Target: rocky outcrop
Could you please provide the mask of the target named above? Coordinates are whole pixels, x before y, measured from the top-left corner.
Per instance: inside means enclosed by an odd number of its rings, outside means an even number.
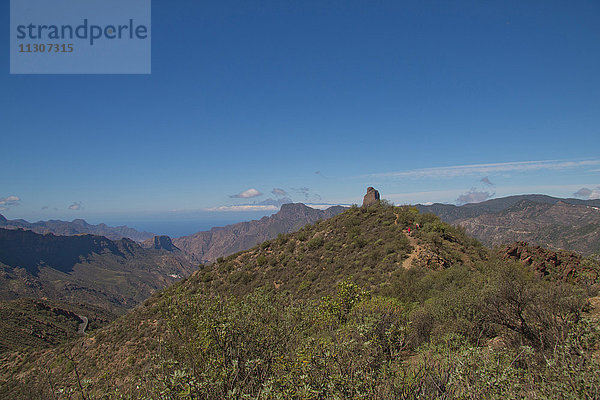
[[[551,278],[568,282],[578,282],[584,279],[593,282],[597,280],[597,272],[591,268],[587,267],[579,254],[568,251],[554,251],[537,246],[531,245],[525,242],[520,241],[501,248],[501,254],[502,258],[518,261],[529,267],[540,277],[548,276]]]
[[[175,246],[174,246],[170,237],[165,235],[161,235],[159,236],[155,236],[153,239],[153,244],[152,248],[159,250],[174,251],[179,249]]]
[[[365,207],[377,203],[380,199],[380,195],[378,191],[372,187],[367,187],[367,192],[363,199],[363,203],[362,206]]]

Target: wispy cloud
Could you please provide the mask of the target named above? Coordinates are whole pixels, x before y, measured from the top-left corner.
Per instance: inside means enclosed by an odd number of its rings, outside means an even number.
[[[584,187],[580,189],[574,193],[572,194],[576,197],[589,200],[593,200],[600,199],[600,186],[595,188],[591,189]]]
[[[490,193],[486,191],[479,191],[475,189],[471,189],[471,190],[461,195],[456,199],[456,203],[459,205],[470,203],[479,203],[487,200],[491,198],[495,193]]]
[[[279,207],[284,204],[292,203],[294,201],[288,197],[280,197],[282,198],[275,199],[269,198],[267,199],[254,204],[246,204],[249,205],[271,205]]]
[[[388,193],[382,193],[382,197],[398,204],[412,204],[419,203],[424,204],[438,202],[451,203],[465,193],[464,189],[452,189],[448,190],[424,191],[417,192],[397,193],[386,194]],[[553,196],[562,197],[568,197],[568,194],[577,191],[583,187],[600,187],[597,183],[578,183],[580,184],[556,185],[541,185],[511,186],[503,187],[500,189],[496,188],[496,197],[513,195],[539,193],[545,193]],[[485,192],[485,189],[478,190]]]
[[[256,189],[252,188],[251,188],[244,191],[234,195],[230,195],[229,197],[234,198],[245,198],[243,199],[257,197],[262,195],[262,193]]]
[[[217,212],[237,212],[260,211],[278,211],[280,207],[273,205],[235,205],[233,206],[222,206],[210,208],[207,208],[206,211]]]
[[[278,188],[274,188],[271,193],[276,196],[288,196],[288,194],[284,189]]]
[[[77,211],[82,210],[84,209],[83,204],[82,202],[75,202],[69,206],[68,209],[71,210]]]
[[[415,178],[442,178],[466,176],[481,175],[487,175],[493,173],[518,172],[526,172],[544,170],[563,170],[595,166],[600,165],[600,160],[546,160],[542,161],[528,161],[466,165],[439,167],[410,170],[406,171],[379,173],[366,176],[370,177]]]
[[[329,203],[308,203],[304,204],[311,208],[323,210],[327,209],[331,207],[336,206],[350,207],[351,205],[352,204],[347,204]]]
[[[7,197],[1,197],[0,200],[0,206],[4,208],[2,209],[7,211],[8,207],[21,205],[20,204],[20,200],[21,201],[20,197],[13,195],[11,195]]]
[[[494,184],[487,176],[483,178],[480,181],[485,184],[490,186],[494,186]]]
[[[321,201],[322,197],[319,194],[312,192],[310,188],[306,187],[303,187],[299,188],[291,189],[297,192],[295,193],[303,197],[305,202],[307,201],[311,201],[316,202]]]

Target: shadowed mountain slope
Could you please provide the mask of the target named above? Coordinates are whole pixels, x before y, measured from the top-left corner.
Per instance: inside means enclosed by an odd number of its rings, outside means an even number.
[[[104,237],[92,235],[58,236],[51,234],[40,235],[30,231],[0,229],[0,299],[9,300],[26,297],[36,299],[45,298],[76,303],[89,303],[120,313],[144,300],[155,291],[171,284],[180,278],[188,275],[196,269],[183,255],[179,250],[171,251],[151,249],[145,249],[128,238],[112,241]]]

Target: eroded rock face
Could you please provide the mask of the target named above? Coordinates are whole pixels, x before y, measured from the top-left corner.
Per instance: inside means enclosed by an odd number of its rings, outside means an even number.
[[[549,275],[553,278],[558,280],[580,282],[582,279],[594,282],[597,280],[597,272],[591,268],[586,267],[581,256],[574,252],[561,250],[559,251],[552,251],[539,246],[534,246],[522,241],[520,241],[500,248],[501,254],[504,259],[510,259],[518,261],[532,269],[540,277]]]
[[[372,187],[367,187],[367,192],[363,199],[363,203],[362,206],[365,207],[374,204],[380,200],[380,195],[378,191]]]
[[[159,235],[161,236],[156,236],[153,238],[154,242],[153,248],[158,250],[163,249],[161,250],[173,251],[178,249],[174,246],[170,237],[165,235]]]

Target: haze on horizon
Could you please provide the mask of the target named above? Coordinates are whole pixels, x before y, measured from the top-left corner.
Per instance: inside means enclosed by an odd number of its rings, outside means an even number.
[[[462,204],[515,194],[540,193],[559,197],[600,198],[600,24],[599,2],[463,2],[450,4],[418,1],[369,3],[362,1],[336,2],[300,1],[286,2],[226,1],[213,4],[178,1],[153,3],[153,62],[151,75],[12,75],[0,74],[0,129],[2,137],[0,180],[0,213],[9,218],[35,220],[83,218],[91,222],[204,220],[208,226],[274,213],[280,204],[291,201],[323,205],[360,203],[367,186],[376,186],[385,198],[398,204],[438,202]],[[0,42],[0,58],[8,65],[8,31]],[[8,1],[0,11],[8,19]]]

